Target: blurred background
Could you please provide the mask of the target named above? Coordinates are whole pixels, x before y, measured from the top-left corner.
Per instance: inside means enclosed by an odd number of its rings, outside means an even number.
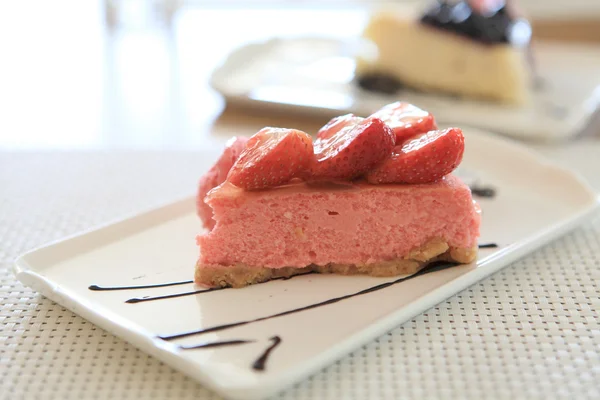
[[[96,1],[57,0],[53,1],[6,1],[0,3],[0,149],[178,149],[219,148],[231,135],[252,133],[265,125],[282,125],[312,131],[324,124],[323,118],[277,113],[270,115],[249,109],[227,108],[221,95],[210,87],[209,80],[212,71],[221,64],[232,50],[250,42],[263,41],[273,37],[289,37],[309,35],[343,38],[358,37],[365,24],[371,9],[385,3],[405,3],[407,7],[423,7],[423,1],[379,2],[375,1],[227,0],[216,1],[150,0],[104,0]],[[600,48],[600,0],[521,0],[518,4],[531,19],[536,40],[557,41]]]

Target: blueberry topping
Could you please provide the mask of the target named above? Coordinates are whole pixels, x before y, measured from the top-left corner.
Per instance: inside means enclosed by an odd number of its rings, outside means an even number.
[[[479,13],[471,8],[468,1],[460,1],[453,3],[445,1],[435,4],[421,19],[421,23],[458,34],[487,44],[508,43],[518,46],[524,46],[528,44],[531,36],[531,27],[525,19],[517,19],[512,17],[504,5],[485,14]]]

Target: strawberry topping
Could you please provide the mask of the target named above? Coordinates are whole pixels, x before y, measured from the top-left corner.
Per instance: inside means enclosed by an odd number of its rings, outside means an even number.
[[[418,134],[438,129],[433,115],[409,103],[401,102],[396,102],[385,106],[373,114],[372,117],[377,117],[384,121],[393,131],[396,136],[396,145],[400,145],[408,139]]]
[[[311,136],[299,130],[267,127],[259,131],[249,139],[238,139],[230,144],[218,164],[208,173],[199,190],[202,194],[213,186],[222,182],[226,173],[228,182],[245,190],[259,190],[286,184],[296,179],[309,180],[350,180],[363,177],[371,184],[392,183],[421,184],[437,181],[454,170],[461,162],[464,151],[464,135],[458,127],[438,131],[433,115],[408,103],[396,102],[384,107],[366,119],[349,114],[334,118],[319,130],[313,146]],[[199,214],[202,210],[204,204],[199,204]]]
[[[315,140],[314,147],[316,159],[312,172],[314,179],[332,179],[347,180],[362,176],[383,160],[388,157],[394,145],[394,135],[390,128],[380,119],[371,117],[352,125],[353,117],[346,117],[346,123],[334,123],[332,127],[326,129],[334,120],[320,130],[321,136]]]
[[[462,131],[458,128],[450,128],[443,130],[439,130],[427,132],[407,141],[403,145],[395,147],[391,156],[367,174],[367,180],[371,183],[401,183],[416,184],[433,182],[452,172],[461,162],[464,151],[464,137]]]
[[[353,114],[348,114],[339,116],[332,119],[324,126],[318,131],[317,136],[318,139],[328,139],[342,130],[348,131],[349,130],[359,123],[364,120],[364,118],[358,117]]]
[[[312,139],[308,134],[299,130],[267,127],[259,131],[248,140],[246,147],[229,172],[227,180],[234,185],[247,190],[258,190],[285,184],[289,182],[294,178],[304,176],[309,169],[314,159]]]

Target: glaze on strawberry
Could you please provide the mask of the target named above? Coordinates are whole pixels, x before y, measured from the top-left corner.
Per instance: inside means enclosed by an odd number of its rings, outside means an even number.
[[[367,173],[367,181],[374,184],[389,183],[400,183],[415,184],[435,182],[453,171],[462,161],[464,150],[464,137],[462,131],[458,128],[451,128],[443,130],[427,132],[407,141],[402,145],[395,148],[391,156],[376,168]]]
[[[245,149],[230,170],[227,180],[236,186],[248,190],[256,190],[279,186],[288,183],[294,178],[303,177],[310,168],[314,158],[312,139],[308,134],[299,130],[267,127],[258,132],[249,139]]]
[[[325,179],[336,180],[350,180],[362,176],[379,163],[388,157],[395,143],[395,138],[391,129],[380,119],[372,117],[366,119],[348,129],[342,128],[328,138],[316,138],[314,145],[316,160],[312,170],[313,179],[321,180]]]
[[[328,139],[342,130],[348,131],[358,124],[364,120],[364,118],[358,117],[353,114],[346,114],[332,119],[317,132],[317,139],[322,139],[320,140]]]
[[[403,102],[396,102],[385,106],[376,112],[371,116],[379,118],[389,126],[393,131],[396,137],[396,145],[400,145],[406,140],[418,134],[438,129],[433,115],[409,103]]]

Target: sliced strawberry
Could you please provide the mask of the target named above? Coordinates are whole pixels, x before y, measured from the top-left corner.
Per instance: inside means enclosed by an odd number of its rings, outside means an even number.
[[[431,131],[407,141],[402,146],[396,146],[391,157],[386,160],[367,174],[367,180],[371,183],[406,183],[413,184],[434,182],[453,171],[461,162],[464,151],[464,137],[462,131],[458,128],[448,128],[450,129]]]
[[[358,117],[353,114],[347,114],[345,115],[339,116],[332,119],[324,126],[318,131],[317,136],[318,139],[327,139],[339,132],[343,129],[345,130],[349,130],[359,123],[364,120],[364,118]]]
[[[372,117],[377,117],[384,121],[394,132],[396,136],[396,145],[400,145],[406,140],[418,134],[438,129],[433,115],[409,103],[401,102],[395,102],[385,106],[373,114]]]
[[[197,213],[206,228],[211,230],[215,223],[212,217],[212,210],[204,201],[205,196],[210,190],[224,182],[231,168],[242,152],[245,148],[248,138],[246,137],[232,137],[227,143],[222,155],[211,169],[201,177],[198,185],[197,200]]]
[[[314,158],[312,139],[309,135],[299,130],[267,127],[261,130],[250,138],[244,150],[229,172],[227,180],[236,186],[248,190],[255,190],[278,186],[287,183],[295,177],[304,176],[309,170]]]
[[[352,179],[363,175],[380,162],[389,156],[394,144],[394,135],[390,128],[381,120],[377,118],[367,118],[360,122],[350,129],[341,129],[329,137],[316,139],[314,145],[316,161],[313,167],[313,179]]]

